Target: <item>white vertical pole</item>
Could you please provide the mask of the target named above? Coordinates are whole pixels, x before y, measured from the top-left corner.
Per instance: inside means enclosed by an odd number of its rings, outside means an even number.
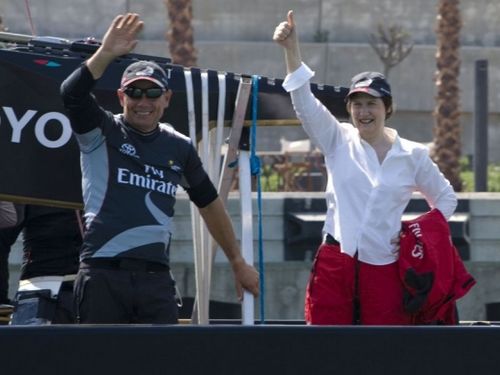
[[[201,74],[201,81],[202,115],[202,140],[201,138],[202,146],[202,152],[201,159],[207,169],[209,161],[209,102],[208,79],[208,71],[202,69]]]
[[[253,248],[253,226],[252,203],[251,178],[249,151],[240,150],[239,161],[239,188],[240,192],[241,222],[242,227],[241,236],[241,247],[242,255],[246,262],[251,265],[254,263]],[[254,299],[252,294],[246,291],[245,290],[242,307],[242,325],[254,325]]]
[[[226,74],[223,72],[218,72],[218,88],[219,88],[217,117],[215,135],[213,138],[213,130],[210,135],[212,151],[211,172],[210,177],[214,185],[218,185],[221,173],[221,150],[223,141],[223,137],[225,113],[226,89]],[[209,246],[211,257],[210,262],[209,260],[208,275],[209,285],[211,285],[211,278],[214,256],[217,250],[217,244],[210,236]]]
[[[192,76],[191,70],[187,67],[184,72],[186,87],[186,94],[188,115],[189,135],[191,140],[196,148],[196,124],[194,102]]]
[[[202,220],[201,215],[198,215],[201,242],[200,246],[201,272],[201,282],[199,286],[202,291],[199,293],[200,299],[204,300],[200,302],[199,317],[199,324],[209,324],[209,311],[210,289],[210,282],[208,278],[210,274],[209,269],[211,266],[211,249],[210,245],[211,239],[206,226]],[[200,141],[202,154],[200,155],[203,164],[206,169],[209,165],[209,97],[208,80],[208,72],[204,69],[201,73],[201,77],[202,121],[202,137]]]
[[[192,323],[197,324],[203,324],[202,321],[208,321],[208,305],[204,303],[206,299],[203,293],[204,293],[202,285],[203,283],[202,265],[203,261],[202,256],[202,243],[200,225],[200,215],[193,203],[190,203],[190,208],[192,225],[193,245],[195,270],[196,298],[196,306],[193,306]],[[186,68],[184,71],[186,86],[188,116],[189,128],[189,135],[194,147],[197,147],[196,126],[192,77],[191,69]]]

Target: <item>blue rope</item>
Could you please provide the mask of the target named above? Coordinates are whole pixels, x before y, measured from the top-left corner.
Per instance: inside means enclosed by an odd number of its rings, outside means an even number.
[[[265,324],[264,283],[264,270],[263,247],[262,222],[262,200],[261,177],[261,163],[260,159],[256,154],[256,143],[258,104],[258,84],[260,77],[256,75],[252,75],[252,118],[250,148],[250,167],[252,176],[257,176],[257,192],[258,214],[258,224],[259,266],[260,288],[260,320],[261,324]]]

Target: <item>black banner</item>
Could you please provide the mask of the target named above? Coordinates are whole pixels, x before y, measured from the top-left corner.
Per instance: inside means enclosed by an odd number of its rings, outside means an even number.
[[[439,374],[468,375],[497,375],[500,363],[497,350],[500,339],[500,327],[483,325],[454,327],[434,326],[405,327],[385,326],[318,326],[290,325],[289,321],[268,322],[263,326],[240,326],[238,320],[221,325],[202,326],[196,325],[169,326],[165,325],[88,325],[20,326],[0,327],[0,349],[3,374],[26,374],[47,375],[60,374],[83,375],[100,375],[117,374],[124,375],[195,374],[240,375],[273,374],[299,375],[308,374],[322,375],[326,374],[345,375],[359,374],[380,375],[396,374],[415,375]]]
[[[22,45],[0,49],[0,199],[21,202],[74,208],[81,207],[81,186],[78,147],[71,133],[70,121],[65,114],[59,92],[60,83],[96,50],[97,45],[78,42],[70,43],[57,40],[34,40]],[[102,106],[116,113],[122,112],[116,94],[123,70],[136,59],[155,60],[169,72],[171,87],[174,92],[171,103],[162,120],[171,124],[180,132],[188,135],[188,116],[184,67],[170,64],[168,59],[131,53],[113,62],[97,85],[94,93]],[[289,96],[282,88],[282,81],[261,77],[259,81],[258,114],[259,123],[265,125],[297,123]],[[338,117],[346,117],[344,98],[347,88],[328,86],[320,86],[313,84],[312,89],[316,96]],[[232,118],[237,91],[241,76],[233,73],[226,73],[225,120],[229,127]],[[208,70],[209,116],[211,123],[216,121],[218,102],[218,71]],[[197,134],[201,133],[201,69],[191,67]],[[247,110],[246,117],[250,119],[251,111]]]

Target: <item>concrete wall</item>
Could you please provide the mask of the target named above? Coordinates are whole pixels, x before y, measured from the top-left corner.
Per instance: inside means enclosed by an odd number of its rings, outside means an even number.
[[[500,262],[500,194],[496,193],[474,193],[470,194],[461,194],[459,195],[473,197],[470,201],[470,223],[469,229],[471,248],[471,261],[480,262],[490,262],[488,261]]]
[[[212,69],[282,78],[285,70],[282,52],[270,39],[275,25],[283,19],[288,9],[294,9],[303,42],[303,56],[316,72],[315,82],[337,85],[348,85],[353,74],[365,70],[382,70],[382,65],[368,44],[368,37],[380,21],[388,25],[397,23],[406,28],[416,43],[411,55],[389,73],[394,92],[397,110],[390,124],[403,136],[420,142],[430,142],[432,138],[434,96],[435,38],[436,0],[409,1],[399,0],[380,0],[375,3],[367,0],[294,0],[257,0],[253,1],[233,0],[193,0],[195,39],[199,54],[198,66]],[[90,0],[86,2],[66,0],[39,0],[30,3],[33,23],[38,35],[49,35],[75,39],[93,36],[100,39],[114,15],[128,10],[140,13],[146,22],[143,38],[136,52],[168,57],[168,49],[164,37],[168,24],[165,6],[161,0]],[[463,25],[461,36],[463,47],[460,79],[464,154],[473,154],[474,66],[476,59],[487,59],[489,63],[489,160],[500,162],[500,148],[494,146],[500,142],[500,34],[500,7],[488,0],[461,1]],[[11,32],[31,34],[31,30],[25,14],[24,2],[13,0],[1,0],[0,11]],[[263,129],[259,147],[271,150],[279,149],[279,138],[284,135],[289,141],[306,137],[300,128]],[[328,31],[327,43],[314,43],[317,30]]]
[[[402,25],[418,44],[431,44],[435,43],[436,0],[379,0],[375,2],[368,0],[254,0],[250,1],[238,0],[192,0],[196,41],[268,41],[275,25],[284,18],[288,9],[294,9],[303,41],[313,41],[318,30],[328,31],[328,40],[337,43],[365,43],[368,34],[374,30],[379,23]],[[38,0],[29,2],[34,25],[38,35],[49,35],[73,38],[92,35],[101,36],[112,18],[118,13],[132,11],[141,14],[147,23],[144,33],[146,39],[162,39],[167,25],[166,9],[162,0],[89,0],[85,1],[65,0]],[[499,24],[500,10],[496,3],[488,0],[460,1],[463,23],[461,40],[464,45],[487,46],[500,46]],[[31,32],[23,1],[13,0],[1,0],[0,10],[12,32],[25,33]]]

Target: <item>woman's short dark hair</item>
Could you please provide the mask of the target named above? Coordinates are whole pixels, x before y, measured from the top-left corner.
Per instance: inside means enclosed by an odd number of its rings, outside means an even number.
[[[385,96],[381,98],[385,106],[386,110],[386,119],[389,119],[392,115],[394,111],[394,109],[392,97]]]

